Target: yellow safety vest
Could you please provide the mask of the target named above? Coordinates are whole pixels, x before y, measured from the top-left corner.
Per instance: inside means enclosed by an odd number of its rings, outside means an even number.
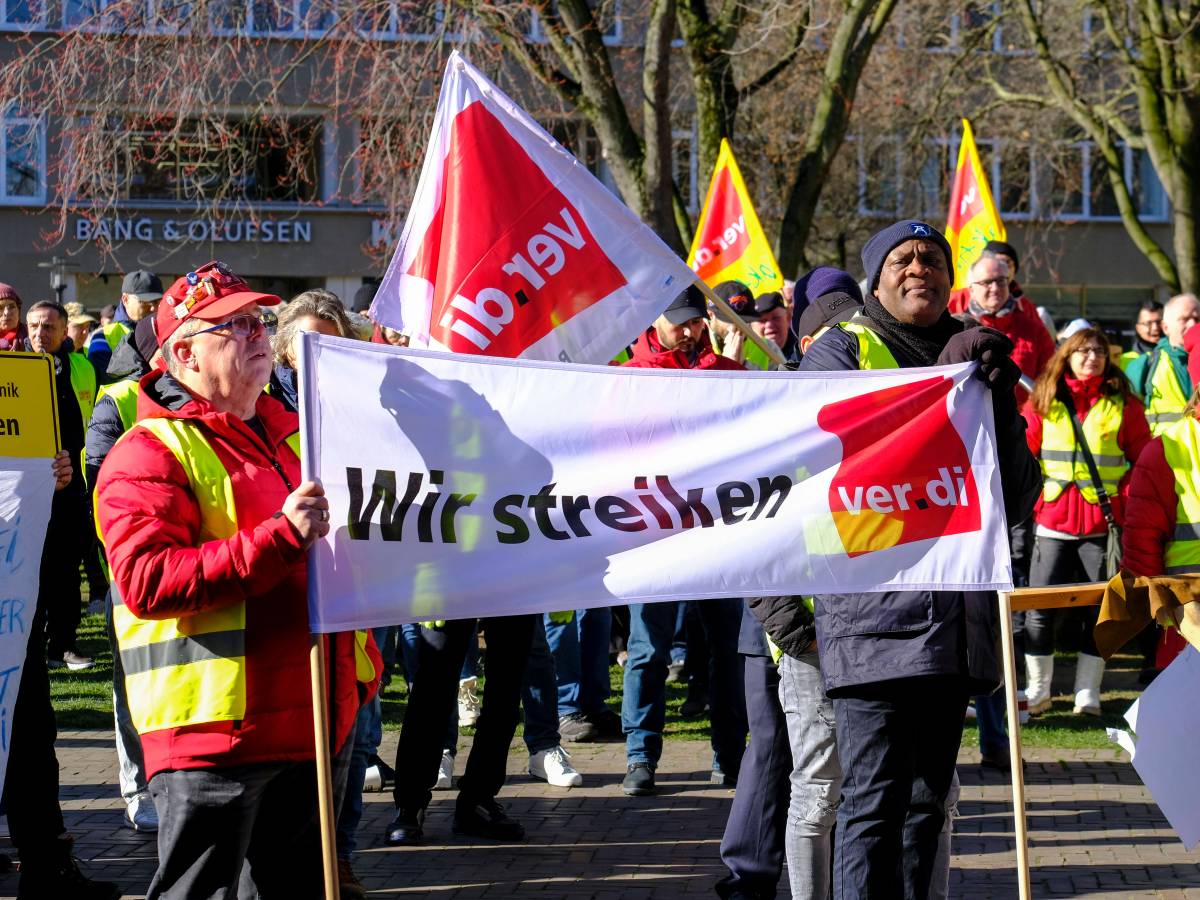
[[[111,350],[115,352],[121,340],[132,331],[130,325],[120,321],[113,321],[103,327],[101,331]]]
[[[1122,371],[1126,371],[1131,363],[1142,355],[1141,351],[1132,350],[1122,353],[1118,358],[1118,364]]]
[[[139,393],[139,381],[135,378],[131,378],[100,387],[96,398],[97,403],[106,396],[111,398],[116,406],[121,420],[124,431],[128,431],[137,420],[137,405]]]
[[[72,388],[77,400],[85,429],[91,419],[96,399],[97,379],[95,370],[86,357],[75,353],[68,353],[69,372]]]
[[[846,322],[840,323],[836,326],[857,337],[859,351],[859,368],[863,370],[892,369],[901,367],[883,340],[875,331],[863,324],[857,316]]]
[[[1165,547],[1164,563],[1166,574],[1200,573],[1200,459],[1200,422],[1189,416],[1163,429],[1161,436],[1166,461],[1174,475],[1177,500],[1175,532]]]
[[[1158,436],[1169,425],[1180,420],[1190,398],[1185,394],[1170,358],[1160,349],[1153,354],[1149,363],[1150,370],[1146,383],[1146,418],[1153,435]]]
[[[1044,479],[1043,499],[1047,502],[1055,501],[1069,484],[1074,483],[1088,503],[1099,504],[1099,497],[1085,459],[1078,447],[1069,412],[1065,404],[1056,398],[1044,419],[1040,463]],[[1102,396],[1089,411],[1082,424],[1082,430],[1105,490],[1110,497],[1115,495],[1121,478],[1129,468],[1129,463],[1117,441],[1117,436],[1122,423],[1124,399]]]

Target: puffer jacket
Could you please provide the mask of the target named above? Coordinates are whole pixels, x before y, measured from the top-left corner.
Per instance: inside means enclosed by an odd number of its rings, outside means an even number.
[[[652,325],[635,341],[631,348],[631,359],[621,365],[629,367],[679,369],[745,371],[745,366],[736,361],[716,354],[707,338],[701,342],[700,351],[693,363],[680,350],[667,350],[663,348]]]
[[[1072,483],[1053,501],[1048,503],[1039,495],[1034,514],[1036,524],[1054,531],[1083,537],[1104,534],[1107,527],[1100,505],[1087,502],[1076,485]],[[1151,437],[1142,404],[1134,397],[1126,396],[1121,425],[1116,438],[1131,466],[1119,482],[1117,494],[1109,499],[1118,525],[1123,524],[1125,503],[1134,464]],[[1064,382],[1072,397],[1076,417],[1081,422],[1100,398],[1102,381],[1099,375],[1083,381],[1066,376]],[[1022,412],[1027,425],[1026,441],[1034,457],[1040,457],[1044,420],[1028,402]]]
[[[314,758],[312,705],[309,674],[306,552],[290,522],[279,513],[287,496],[301,481],[300,462],[285,441],[298,427],[297,417],[264,393],[257,400],[256,415],[269,439],[266,443],[247,423],[189,394],[171,376],[154,371],[140,381],[138,418],[169,417],[197,422],[231,477],[239,530],[229,538],[200,543],[200,508],[185,473],[172,453],[151,432],[136,426],[112,449],[99,473],[96,498],[97,512],[113,573],[113,584],[129,610],[142,619],[174,618],[245,601],[246,712],[242,720],[213,722],[148,732],[141,736],[149,778],[160,771],[275,761],[306,761]],[[340,747],[350,733],[361,704],[375,690],[378,680],[361,688],[356,678],[354,634],[331,635],[327,667],[335,747]],[[372,642],[366,646],[378,676],[382,663]]]
[[[1167,543],[1172,540],[1176,525],[1178,501],[1175,486],[1175,477],[1166,458],[1162,438],[1153,438],[1143,449],[1132,472],[1126,502],[1124,527],[1122,533],[1122,566],[1135,575],[1150,577],[1163,575],[1165,571],[1164,555]]]
[[[964,678],[971,693],[991,692],[1000,681],[998,613],[994,591],[893,591],[889,592],[816,595],[815,618],[819,654],[827,692],[832,696],[855,686],[915,676],[955,674]],[[1006,516],[1009,522],[1021,522],[1031,513],[1041,487],[1040,471],[1024,440],[1024,421],[1015,413],[1010,421],[996,423],[1001,482]],[[801,362],[800,371],[839,371],[859,369],[857,337],[841,328],[833,328],[812,345]],[[912,367],[902,348],[888,345],[901,367]]]
[[[981,325],[1001,331],[1013,342],[1014,348],[1011,357],[1025,375],[1034,381],[1055,353],[1055,344],[1032,302],[1026,297],[1015,298],[1015,307],[1009,314],[1001,316],[988,315],[976,316]],[[969,294],[968,290],[953,292],[949,307],[951,314],[968,312]],[[1024,404],[1029,393],[1019,386],[1014,389],[1018,405]]]
[[[118,408],[110,396],[104,395],[97,402],[87,429],[85,452],[85,473],[89,492],[94,492],[99,471],[107,455],[126,430]],[[151,365],[138,350],[132,332],[123,338],[109,360],[107,371],[107,383],[114,383],[128,379],[139,379],[150,371]]]

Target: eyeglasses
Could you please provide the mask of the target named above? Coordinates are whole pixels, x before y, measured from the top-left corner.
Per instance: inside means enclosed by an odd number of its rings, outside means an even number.
[[[973,282],[973,284],[983,287],[986,290],[993,287],[1007,286],[1009,279],[1005,276],[1000,276],[994,278]]]
[[[1102,348],[1093,346],[1076,348],[1072,353],[1086,357],[1091,356],[1099,358],[1103,358],[1106,354],[1106,350]]]
[[[267,326],[263,319],[259,316],[247,314],[240,314],[232,317],[227,321],[193,333],[192,336],[228,329],[233,337],[244,339],[256,334],[261,330],[265,330]]]

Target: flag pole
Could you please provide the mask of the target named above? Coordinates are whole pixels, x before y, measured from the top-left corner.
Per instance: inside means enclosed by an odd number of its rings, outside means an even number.
[[[1017,694],[1017,675],[1012,624],[1011,598],[1008,591],[999,591],[998,596],[1004,670],[1004,686],[1007,711],[1014,820],[1015,848],[1018,873],[1019,900],[1029,900],[1031,892],[1023,764],[1021,752],[1021,730]]]
[[[774,362],[781,366],[786,365],[786,360],[779,349],[759,336],[728,304],[725,300],[719,297],[711,287],[702,281],[696,281],[697,285],[707,297],[749,341],[759,348],[764,354]]]
[[[325,900],[339,900],[340,892],[337,870],[334,796],[330,744],[331,746],[326,662],[326,635],[310,632],[310,648],[309,655],[314,734],[314,741],[321,851]],[[299,430],[301,447],[301,476],[303,481],[315,481],[315,455],[313,451],[309,408],[305,400],[308,391],[307,358],[316,348],[313,334],[302,332],[300,352],[297,359],[298,381]],[[308,601],[310,610],[316,597],[316,558],[311,547],[307,555],[307,569]]]

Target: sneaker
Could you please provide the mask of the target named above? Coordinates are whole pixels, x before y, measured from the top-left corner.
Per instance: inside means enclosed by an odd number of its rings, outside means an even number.
[[[541,779],[554,786],[565,787],[581,786],[583,780],[582,775],[570,765],[570,755],[560,746],[556,746],[530,755],[528,770],[530,775]]]
[[[622,783],[622,791],[629,796],[648,796],[656,793],[654,770],[647,762],[635,762],[628,766],[627,773]]]
[[[425,810],[413,812],[398,809],[396,815],[385,830],[385,843],[389,846],[409,846],[421,844],[423,840],[423,822],[425,815]]]
[[[677,662],[673,662],[669,664],[666,679],[666,683],[675,683],[685,680],[684,671],[686,664],[684,660]]]
[[[50,898],[69,898],[73,900],[119,900],[123,893],[115,883],[90,880],[82,873],[76,860],[70,856],[68,844],[65,857],[56,861],[28,859],[22,862],[17,892],[17,900],[46,900]]]
[[[620,715],[606,707],[596,712],[586,714],[587,721],[593,725],[597,731],[600,740],[624,740],[622,721]]]
[[[63,653],[61,659],[57,664],[64,665],[68,669],[74,671],[85,670],[91,668],[94,664],[94,660],[90,657],[84,655],[75,650],[68,650]]]
[[[583,713],[572,713],[560,718],[558,728],[561,740],[569,742],[591,742],[597,740],[599,732],[596,726]]]
[[[452,787],[453,771],[455,758],[453,754],[448,751],[444,751],[439,766],[438,774],[432,790],[448,790]]]
[[[148,796],[140,795],[127,805],[123,818],[123,824],[136,832],[146,834],[155,834],[158,830],[158,818],[156,809]]]
[[[341,900],[366,900],[366,890],[355,874],[350,860],[339,858],[337,862],[338,866],[339,896]]]
[[[714,768],[711,773],[710,779],[710,783],[714,785],[723,787],[736,788],[737,776],[725,772],[718,768]]]
[[[374,753],[368,757],[368,765],[364,773],[363,792],[378,792],[385,791],[393,787],[395,783],[395,771]]]
[[[476,694],[477,679],[472,677],[460,680],[458,696],[458,718],[460,726],[472,726],[476,724],[481,711],[481,705]]]
[[[455,809],[452,829],[455,834],[504,841],[515,841],[525,838],[525,829],[520,823],[508,817],[502,806],[494,800],[471,801],[460,796]]]

